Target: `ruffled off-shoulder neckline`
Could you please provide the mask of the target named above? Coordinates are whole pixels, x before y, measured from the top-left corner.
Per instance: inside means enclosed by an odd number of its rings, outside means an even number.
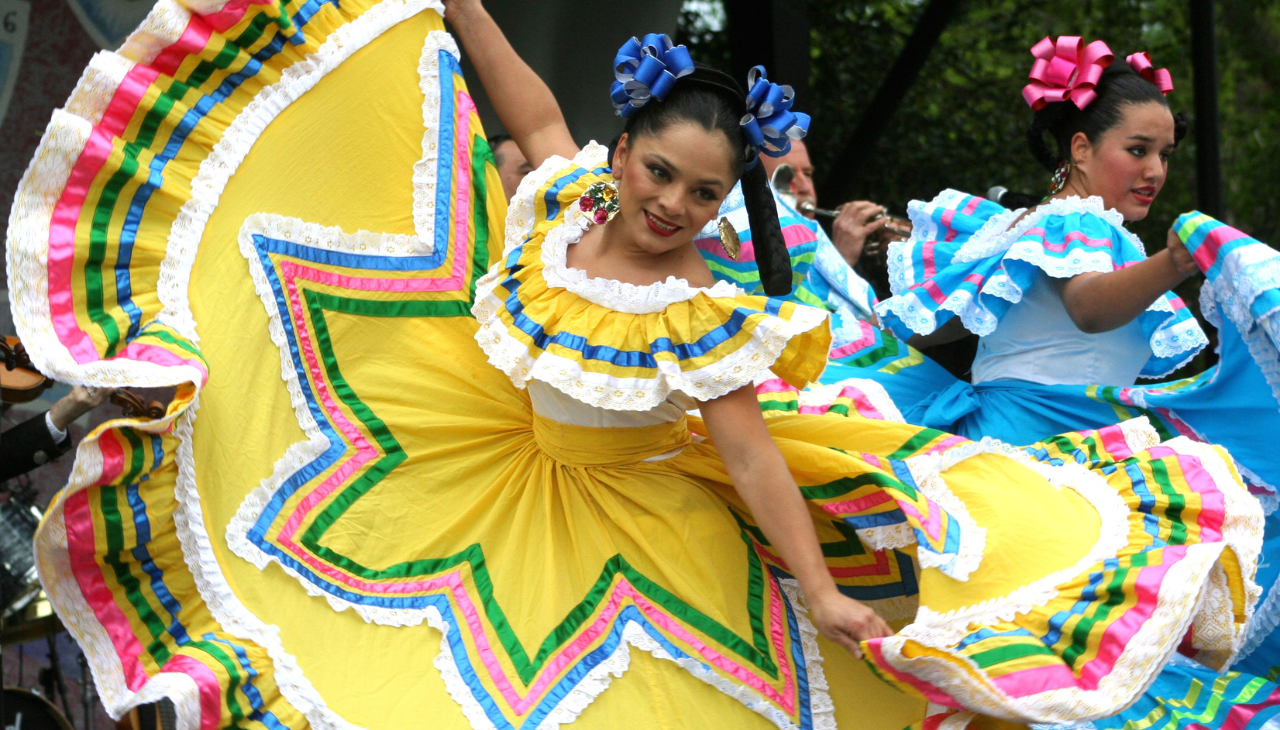
[[[576,200],[591,182],[608,179],[605,148],[592,142],[571,160],[552,156],[522,181],[509,213],[504,257],[479,281],[472,311],[481,325],[475,337],[493,365],[507,374],[518,388],[535,378],[588,405],[613,410],[651,410],[676,390],[703,402],[751,384],[756,375],[772,366],[778,374],[799,387],[816,380],[823,369],[830,339],[825,310],[748,295],[731,282],[721,281],[710,287],[696,287],[675,276],[645,286],[599,277],[567,265],[567,248],[578,241],[593,222],[577,207]]]
[[[1106,273],[1147,258],[1142,241],[1124,226],[1124,216],[1116,209],[1106,207],[1102,198],[1072,196],[1043,203],[1027,213],[1026,209],[1008,210],[993,202],[955,190],[945,190],[928,203],[914,200],[908,207],[914,233],[907,241],[891,243],[887,256],[893,296],[876,307],[881,319],[901,337],[932,332],[952,316],[958,316],[966,329],[983,337],[993,332],[1008,309],[1022,300],[1023,291],[1034,283],[1035,270],[1055,278],[1068,278],[1089,272]],[[1159,378],[1178,369],[1208,343],[1198,323],[1175,294],[1168,292],[1154,301],[1140,316],[1153,353],[1140,377]],[[1073,219],[1078,226],[1105,225],[1108,245],[1076,246],[1070,237],[1051,246],[1048,237],[1053,218]]]
[[[584,270],[567,265],[568,246],[578,243],[594,221],[574,205],[567,205],[563,214],[563,223],[547,233],[541,247],[541,260],[547,285],[565,289],[593,303],[623,313],[644,314],[662,311],[669,305],[689,300],[701,293],[711,297],[733,297],[746,295],[744,291],[731,282],[718,280],[712,287],[695,287],[686,279],[673,276],[647,285],[637,285],[603,277],[592,277]],[[512,203],[507,219],[519,221],[536,217],[536,194],[553,175],[571,165],[587,170],[595,170],[607,165],[607,148],[592,141],[570,160],[560,156],[551,156],[523,180]],[[530,232],[529,227],[517,227],[515,234],[518,245],[526,240]],[[512,229],[508,224],[507,250],[512,249]]]

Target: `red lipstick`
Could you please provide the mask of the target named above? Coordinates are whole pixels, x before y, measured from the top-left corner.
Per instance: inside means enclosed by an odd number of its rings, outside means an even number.
[[[646,210],[644,212],[646,223],[653,232],[663,237],[670,237],[683,228],[671,222],[654,215]]]

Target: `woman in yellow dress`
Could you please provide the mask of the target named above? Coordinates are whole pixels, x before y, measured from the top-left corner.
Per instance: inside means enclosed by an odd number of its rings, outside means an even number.
[[[125,48],[129,64],[100,58],[53,124],[20,190],[10,230],[10,281],[24,339],[40,343],[40,364],[69,380],[97,385],[178,384],[178,394],[164,420],[109,423],[82,442],[74,474],[36,536],[41,576],[61,618],[85,649],[110,711],[168,695],[186,727],[449,728],[661,727],[898,728],[925,720],[925,700],[956,711],[940,722],[1062,723],[1106,716],[1131,703],[1177,649],[1221,665],[1236,651],[1252,607],[1261,515],[1221,449],[1176,438],[1163,444],[1141,421],[1056,438],[1029,452],[902,424],[811,414],[760,415],[752,383],[776,375],[801,388],[821,374],[830,338],[824,312],[715,285],[692,242],[741,175],[749,199],[764,190],[756,155],[785,152],[789,129],[805,127],[784,89],[753,73],[751,95],[656,35],[623,46],[614,96],[629,124],[611,165],[602,146],[574,148],[550,93],[515,55],[477,2],[448,11],[511,132],[538,169],[523,181],[502,226],[501,194],[451,40],[425,2],[344,0],[159,11]],[[374,226],[388,195],[377,184],[412,169],[411,212],[377,232],[336,225],[339,212]],[[749,205],[765,282],[790,286],[785,254],[764,230],[774,205]],[[309,134],[334,129],[325,186]],[[425,126],[418,165],[387,151]],[[550,123],[522,126],[501,107],[517,104]],[[382,118],[368,133],[344,117],[372,107]]]

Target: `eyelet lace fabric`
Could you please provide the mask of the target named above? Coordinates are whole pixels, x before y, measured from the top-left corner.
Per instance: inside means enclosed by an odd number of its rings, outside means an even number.
[[[1240,334],[1270,387],[1272,396],[1280,402],[1280,351],[1275,343],[1280,343],[1280,311],[1270,311],[1256,317],[1251,305],[1264,293],[1280,287],[1280,256],[1260,246],[1246,252],[1247,258],[1227,268],[1212,281],[1205,282],[1201,287],[1200,298],[1202,313],[1211,324],[1221,326],[1221,317],[1224,313]]]

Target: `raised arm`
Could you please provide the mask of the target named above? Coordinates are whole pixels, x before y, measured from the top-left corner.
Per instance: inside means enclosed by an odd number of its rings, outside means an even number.
[[[558,104],[550,89],[517,53],[479,0],[445,0],[445,15],[473,65],[490,101],[503,125],[534,168],[553,155],[572,158],[578,151]]]
[[[712,439],[735,487],[760,527],[801,585],[815,625],[821,633],[844,646],[858,658],[862,655],[858,641],[891,635],[893,631],[871,609],[839,592],[827,568],[811,517],[801,494],[763,420],[753,386],[747,386],[717,399],[701,403],[701,411]]]
[[[1170,230],[1166,249],[1135,265],[1112,272],[1081,274],[1065,281],[1055,280],[1065,307],[1074,324],[1082,331],[1091,334],[1106,332],[1122,327],[1135,319],[1164,293],[1199,271],[1197,264],[1175,232]]]

